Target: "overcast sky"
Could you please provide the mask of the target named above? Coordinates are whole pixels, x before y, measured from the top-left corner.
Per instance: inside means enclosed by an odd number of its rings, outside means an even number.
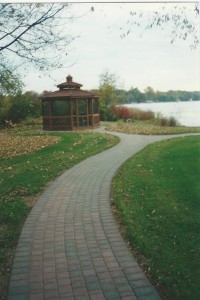
[[[187,90],[189,91],[200,90],[200,67],[199,48],[192,50],[190,48],[190,41],[177,40],[172,44],[170,43],[172,35],[172,28],[168,26],[163,30],[156,28],[149,30],[143,30],[140,26],[129,26],[132,19],[129,11],[143,12],[143,17],[139,19],[145,26],[147,12],[162,6],[161,4],[145,3],[146,4],[128,3],[74,3],[71,9],[73,15],[79,16],[84,14],[82,17],[74,19],[64,30],[68,30],[71,34],[81,36],[74,40],[72,44],[66,49],[67,54],[65,64],[62,69],[50,72],[54,80],[35,71],[31,72],[23,79],[25,83],[25,90],[33,90],[39,92],[46,90],[57,90],[56,85],[65,81],[66,76],[70,74],[75,82],[83,83],[83,89],[99,88],[99,75],[106,71],[116,74],[119,78],[119,87],[128,90],[132,87],[136,87],[143,91],[147,86],[151,86],[155,90],[165,91],[172,90]],[[187,4],[175,4],[179,6],[187,6],[188,16],[193,17],[194,3]],[[132,32],[125,38],[119,37],[123,33],[127,33],[131,28]],[[95,11],[90,11],[92,5]],[[197,18],[193,21],[197,23]]]

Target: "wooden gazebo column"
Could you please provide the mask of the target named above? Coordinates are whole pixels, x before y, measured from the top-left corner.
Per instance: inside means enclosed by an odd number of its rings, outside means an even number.
[[[88,99],[86,97],[86,108],[87,122],[87,126],[89,126],[89,121],[88,108]]]
[[[71,125],[72,131],[74,126],[73,121],[73,100],[74,99],[70,98],[70,111],[71,121]]]
[[[91,102],[91,107],[92,105],[91,110],[91,125],[93,128],[94,124],[94,116],[93,107],[93,103],[94,99],[92,97]]]
[[[50,114],[48,115],[50,115],[49,124],[52,129],[52,102],[49,101],[49,110]]]
[[[79,126],[79,110],[78,103],[78,99],[76,98],[75,102],[76,100],[76,124],[78,128]]]

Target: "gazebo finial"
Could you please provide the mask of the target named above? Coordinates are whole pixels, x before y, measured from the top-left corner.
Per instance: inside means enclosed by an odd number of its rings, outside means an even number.
[[[66,78],[67,83],[68,82],[72,82],[72,78],[73,79],[71,75],[68,75]]]

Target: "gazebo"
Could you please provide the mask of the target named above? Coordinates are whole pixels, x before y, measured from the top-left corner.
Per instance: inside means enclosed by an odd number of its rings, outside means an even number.
[[[69,74],[66,78],[67,81],[56,86],[60,89],[58,91],[43,94],[40,98],[42,101],[43,129],[46,130],[64,130],[69,131],[86,129],[98,127],[100,122],[99,107],[99,96],[94,93],[82,90],[81,89],[82,85],[73,81],[72,77]]]

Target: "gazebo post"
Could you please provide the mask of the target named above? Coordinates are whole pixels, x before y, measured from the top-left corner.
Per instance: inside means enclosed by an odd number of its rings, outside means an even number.
[[[70,115],[71,119],[70,117],[71,123],[71,127],[73,131],[74,124],[73,126],[73,102],[72,101],[74,100],[70,99]]]
[[[87,120],[87,126],[89,126],[89,121],[88,108],[88,99],[86,99],[86,112],[87,118],[86,116]]]
[[[94,122],[93,109],[93,103],[94,99],[92,99],[91,102],[92,107],[91,108],[92,115],[91,119],[91,123],[92,127],[94,126]]]
[[[52,120],[52,102],[49,101],[48,104],[49,104],[49,108],[50,122],[50,127],[52,128],[53,127]]]
[[[78,101],[79,100],[75,99],[76,105],[76,127],[78,128],[79,123],[79,119],[78,106]]]

